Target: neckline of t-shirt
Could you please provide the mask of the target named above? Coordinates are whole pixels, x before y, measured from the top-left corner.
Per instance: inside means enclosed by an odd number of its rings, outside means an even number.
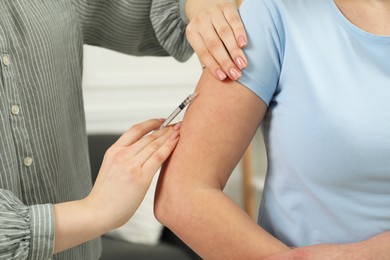
[[[327,0],[336,17],[338,22],[347,30],[353,34],[361,39],[372,43],[385,45],[390,44],[390,36],[377,35],[377,34],[370,33],[362,29],[355,25],[347,19],[338,7],[334,1],[335,0]]]

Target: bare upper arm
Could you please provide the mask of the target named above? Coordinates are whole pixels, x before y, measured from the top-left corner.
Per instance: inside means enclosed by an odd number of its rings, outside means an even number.
[[[232,171],[242,156],[256,131],[266,111],[266,104],[251,91],[237,82],[231,81],[219,82],[205,70],[200,80],[196,90],[199,94],[186,112],[181,129],[181,137],[175,150],[161,172],[155,199],[155,211],[157,219],[172,230],[186,243],[205,259],[258,259],[290,249],[273,237],[259,226],[237,205],[226,195],[222,191]],[[241,238],[245,238],[244,244]]]
[[[182,123],[180,140],[164,170],[166,174],[164,185],[180,183],[181,186],[200,187],[207,185],[223,188],[232,171],[242,156],[254,135],[266,111],[266,104],[250,90],[239,83],[234,81],[219,82],[205,69],[196,89],[198,96],[192,103],[186,112]]]

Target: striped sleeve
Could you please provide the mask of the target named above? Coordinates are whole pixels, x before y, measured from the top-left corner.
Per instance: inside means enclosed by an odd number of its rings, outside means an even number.
[[[54,245],[54,216],[51,204],[28,206],[25,205],[9,191],[0,189],[0,259],[48,259],[53,255]]]
[[[156,33],[156,36],[160,43],[171,56],[176,57],[180,61],[185,61],[190,57],[193,51],[185,36],[185,30],[188,23],[189,22],[184,10],[186,0],[156,0],[152,2],[151,15],[151,21]]]
[[[180,9],[184,4],[184,0],[125,0],[121,1],[113,0],[73,0],[77,12],[79,16],[83,37],[84,43],[92,45],[99,46],[132,55],[143,56],[172,56],[180,61],[185,61],[192,55],[193,51],[186,39],[185,34],[185,29],[186,23],[182,18]]]

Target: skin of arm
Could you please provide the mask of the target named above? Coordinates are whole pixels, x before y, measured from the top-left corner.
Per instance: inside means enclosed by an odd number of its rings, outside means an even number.
[[[172,230],[201,256],[206,259],[266,259],[273,260],[296,259],[306,260],[367,259],[390,260],[390,231],[378,235],[364,241],[347,244],[322,244],[291,249],[267,233],[255,223],[231,200],[222,191],[233,169],[241,157],[254,134],[257,127],[263,118],[266,108],[265,104],[252,92],[235,81],[218,82],[205,70],[200,80],[196,92],[200,94],[191,105],[186,113],[181,130],[181,138],[171,157],[164,166],[160,179],[156,196],[155,214],[158,219]]]
[[[54,253],[57,253],[97,237],[110,230],[119,227],[127,222],[137,209],[141,203],[149,187],[154,175],[171,152],[179,140],[179,124],[156,131],[146,136],[150,131],[157,129],[163,122],[159,120],[150,120],[133,126],[112,145],[105,154],[98,176],[91,192],[87,197],[81,200],[54,204],[55,226],[55,246]]]
[[[255,133],[266,111],[266,104],[251,91],[235,81],[219,82],[205,69],[196,89],[198,96],[187,110],[182,124],[180,138],[178,145],[164,167],[160,177],[155,200],[155,212],[157,219],[174,231],[177,235],[203,258],[208,259],[260,259],[278,253],[288,251],[288,247],[273,237],[259,226],[237,205],[228,196],[223,193],[223,189],[232,171],[242,156]]]
[[[355,259],[365,259],[386,260],[390,260],[390,231],[378,235],[364,241],[346,244],[321,244],[296,248],[292,250],[266,258],[266,260],[282,260],[288,259],[295,260],[293,259],[305,260],[332,260]]]

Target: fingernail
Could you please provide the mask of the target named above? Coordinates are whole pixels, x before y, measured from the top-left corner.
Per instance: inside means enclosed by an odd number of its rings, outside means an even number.
[[[235,68],[231,68],[229,71],[230,75],[233,80],[237,80],[240,76],[241,78],[241,72]]]
[[[170,140],[174,141],[177,140],[180,134],[180,132],[178,131],[173,131],[175,132],[171,135]]]
[[[181,122],[180,122],[176,124],[175,124],[173,128],[175,130],[179,130],[181,126]]]
[[[246,63],[244,59],[240,57],[236,57],[235,62],[237,66],[238,66],[240,70],[244,69],[246,67]]]
[[[222,82],[222,80],[226,79],[227,76],[224,72],[219,69],[216,71],[217,78],[218,77]]]
[[[241,48],[245,46],[246,46],[247,42],[245,38],[242,36],[241,35],[238,39],[239,48],[240,46]]]
[[[157,119],[158,121],[163,122],[167,119],[164,118],[161,118]]]

